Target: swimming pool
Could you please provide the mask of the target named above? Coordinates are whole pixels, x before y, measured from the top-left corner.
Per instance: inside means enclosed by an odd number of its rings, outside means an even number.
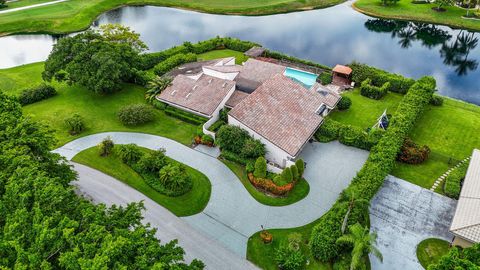
[[[306,87],[308,89],[310,89],[312,85],[313,86],[316,81],[317,75],[312,73],[287,67],[284,73],[285,76],[290,78]]]

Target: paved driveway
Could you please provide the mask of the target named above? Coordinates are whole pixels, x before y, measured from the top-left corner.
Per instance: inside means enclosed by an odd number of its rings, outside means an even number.
[[[372,270],[409,270],[424,269],[419,263],[416,256],[416,248],[419,242],[427,238],[438,238],[451,241],[453,237],[448,231],[452,219],[455,211],[456,201],[392,176],[389,176],[380,190],[373,199],[370,209],[371,229],[378,232],[378,247],[383,254],[384,260],[382,264],[377,258],[371,256]]]
[[[350,182],[367,158],[368,152],[333,142],[327,144],[315,143],[308,144],[302,153],[302,157],[308,164],[305,173],[305,177],[310,185],[310,191],[307,197],[292,205],[281,207],[273,207],[264,205],[256,201],[246,190],[236,176],[221,162],[215,158],[204,153],[192,149],[167,138],[147,134],[118,132],[108,132],[83,137],[69,143],[54,151],[70,159],[78,153],[83,150],[96,145],[107,136],[111,136],[114,141],[119,144],[134,143],[140,146],[152,149],[165,148],[167,155],[204,173],[212,183],[212,191],[210,200],[203,212],[193,216],[181,218],[192,226],[219,242],[241,257],[245,258],[248,237],[260,230],[261,224],[268,228],[290,228],[304,225],[313,221],[324,214],[332,206],[339,194]],[[91,190],[86,183],[85,190]],[[129,194],[125,192],[124,196],[128,198]],[[81,179],[83,172],[79,171]]]

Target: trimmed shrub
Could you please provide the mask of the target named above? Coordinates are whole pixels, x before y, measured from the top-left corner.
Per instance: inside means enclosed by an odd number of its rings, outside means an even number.
[[[144,124],[153,121],[155,116],[153,108],[145,104],[135,104],[131,105],[128,105],[120,109],[117,115],[121,123],[127,126],[134,126]]]
[[[444,99],[440,96],[436,95],[433,95],[430,101],[430,104],[434,106],[439,106],[443,105]]]
[[[352,103],[351,99],[347,96],[342,96],[342,97],[338,103],[337,105],[337,109],[341,111],[342,111],[346,110],[350,108]]]
[[[429,147],[425,145],[421,147],[414,142],[409,138],[406,138],[396,159],[404,163],[411,164],[419,164],[424,162],[428,158],[430,151]]]
[[[136,165],[136,170],[137,170],[144,173],[152,173],[156,174],[162,168],[166,165],[167,165],[168,161],[165,154],[165,149],[159,149],[155,151],[144,155],[140,158]]]
[[[228,123],[228,113],[230,110],[226,108],[222,108],[224,109],[221,109],[219,114],[220,120],[226,123]]]
[[[107,156],[111,154],[113,150],[114,146],[114,143],[110,136],[109,136],[102,140],[102,141],[98,146],[100,156]]]
[[[321,142],[327,142],[335,140],[337,140],[339,136],[339,132],[341,127],[344,125],[336,121],[329,118],[327,118],[316,132],[314,136],[316,140],[320,141]]]
[[[287,183],[291,183],[293,180],[293,175],[291,170],[290,167],[285,168],[282,172],[282,176],[283,180]]]
[[[300,178],[301,178],[299,173],[298,170],[297,166],[295,164],[291,166],[290,167],[292,174],[292,176],[294,181],[300,180]]]
[[[247,159],[252,159],[256,158],[260,156],[264,156],[265,154],[265,146],[260,142],[262,141],[251,138],[247,138],[244,143],[243,147],[240,154],[243,157]]]
[[[216,132],[224,125],[226,125],[226,122],[222,121],[223,120],[219,120],[217,121],[211,125],[208,129],[209,131]]]
[[[461,190],[462,183],[466,175],[468,169],[469,163],[470,162],[464,162],[458,167],[451,171],[445,179],[444,188],[445,195],[452,198],[457,199],[458,199],[460,194]]]
[[[361,83],[367,79],[371,79],[373,85],[379,87],[383,85],[387,82],[391,83],[390,91],[405,94],[408,90],[415,82],[415,80],[408,78],[406,78],[400,75],[387,72],[367,65],[361,64],[355,62],[349,65],[349,67],[352,68],[352,79],[357,83]]]
[[[255,163],[255,168],[253,173],[256,178],[265,178],[267,174],[267,163],[264,157],[263,156],[259,156],[261,157],[258,157]]]
[[[390,88],[390,84],[391,83],[387,82],[380,87],[377,87],[373,85],[371,79],[366,79],[361,83],[360,90],[361,95],[370,98],[378,100],[385,96]]]
[[[159,172],[158,185],[151,186],[154,188],[169,196],[178,196],[182,195],[191,190],[193,184],[191,179],[186,171],[185,167],[178,164],[166,164]],[[150,183],[151,185],[154,183]]]
[[[81,133],[85,129],[85,125],[82,117],[78,114],[73,114],[71,117],[67,118],[64,120],[65,124],[68,128],[69,133],[72,135],[76,135]]]
[[[254,173],[255,169],[255,163],[253,162],[247,162],[246,165],[246,172],[249,173]]]
[[[234,153],[238,154],[242,153],[246,140],[251,137],[250,136],[247,131],[244,130],[239,127],[230,125],[223,125],[216,134],[217,144],[222,150],[230,151]],[[253,158],[256,158],[260,155],[258,155]]]
[[[166,115],[176,118],[185,122],[188,123],[195,125],[202,125],[208,120],[205,118],[197,115],[178,109],[171,106],[167,106],[165,110]]]
[[[405,139],[429,102],[435,90],[435,80],[430,77],[423,77],[414,84],[407,92],[393,116],[389,127],[377,144],[371,149],[369,157],[364,165],[354,178],[346,191],[355,194],[355,199],[371,200],[383,183],[385,178],[390,172],[395,165],[396,158]],[[309,244],[314,257],[323,261],[331,261],[338,257],[341,251],[341,247],[337,245],[336,241],[342,234],[341,229],[344,218],[348,210],[348,203],[339,199],[328,212],[323,215],[312,231]],[[368,225],[368,213],[365,213],[363,209],[354,207],[350,213],[347,226],[357,223],[364,225]]]
[[[322,72],[317,78],[317,82],[321,83],[323,85],[327,85],[332,83],[333,77],[332,73],[330,72]]]
[[[122,162],[131,166],[132,165],[137,163],[143,155],[143,154],[137,145],[133,144],[127,144],[125,145],[121,145],[118,147],[117,154],[122,161]]]
[[[201,138],[203,144],[212,145],[214,144],[214,139],[211,135],[207,134],[204,134]]]
[[[41,85],[28,89],[23,90],[20,94],[18,98],[19,101],[21,105],[26,105],[34,103],[54,96],[58,93],[57,92],[53,86],[45,84],[41,84]]]
[[[305,168],[305,161],[304,163],[303,159],[299,159],[295,161],[295,165],[298,171],[299,178],[302,178],[303,176],[303,175]]]
[[[227,160],[243,165],[246,165],[251,160],[247,159],[246,159],[233,152],[225,150],[222,150],[220,157]],[[217,139],[217,143],[218,145],[218,141]]]
[[[189,53],[185,54],[180,53],[175,55],[171,56],[162,62],[161,62],[155,66],[153,70],[156,75],[161,76],[165,74],[174,68],[178,66],[186,63],[193,62],[197,61],[197,55],[193,53]]]

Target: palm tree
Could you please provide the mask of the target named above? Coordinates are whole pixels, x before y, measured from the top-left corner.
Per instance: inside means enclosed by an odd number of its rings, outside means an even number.
[[[365,213],[368,213],[369,201],[365,199],[359,199],[355,198],[355,195],[353,191],[346,190],[341,193],[340,198],[341,203],[339,204],[342,206],[348,206],[348,209],[343,221],[341,229],[342,233],[343,234],[344,234],[348,223],[348,219],[352,210],[355,206],[362,208],[362,210],[365,210]]]
[[[168,77],[164,78],[157,76],[147,84],[148,89],[145,94],[146,99],[148,102],[152,102],[158,94],[159,94],[169,86],[171,85],[172,81],[172,79]]]
[[[369,229],[368,227],[364,227],[358,223],[357,223],[349,227],[349,234],[344,235],[337,239],[337,243],[342,244],[348,244],[353,246],[352,253],[352,259],[350,267],[350,270],[359,269],[362,265],[362,259],[366,256],[371,253],[375,256],[381,261],[383,261],[383,257],[379,250],[375,247],[376,243],[377,236],[376,232],[370,233]]]

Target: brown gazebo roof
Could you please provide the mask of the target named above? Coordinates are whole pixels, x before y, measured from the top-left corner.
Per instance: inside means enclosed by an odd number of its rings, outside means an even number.
[[[350,67],[341,65],[336,65],[333,70],[333,72],[342,74],[346,75],[350,75],[352,73],[352,69]]]
[[[255,47],[250,48],[249,50],[244,53],[244,55],[251,57],[258,57],[260,56],[264,53],[266,49],[262,47],[255,46]]]

